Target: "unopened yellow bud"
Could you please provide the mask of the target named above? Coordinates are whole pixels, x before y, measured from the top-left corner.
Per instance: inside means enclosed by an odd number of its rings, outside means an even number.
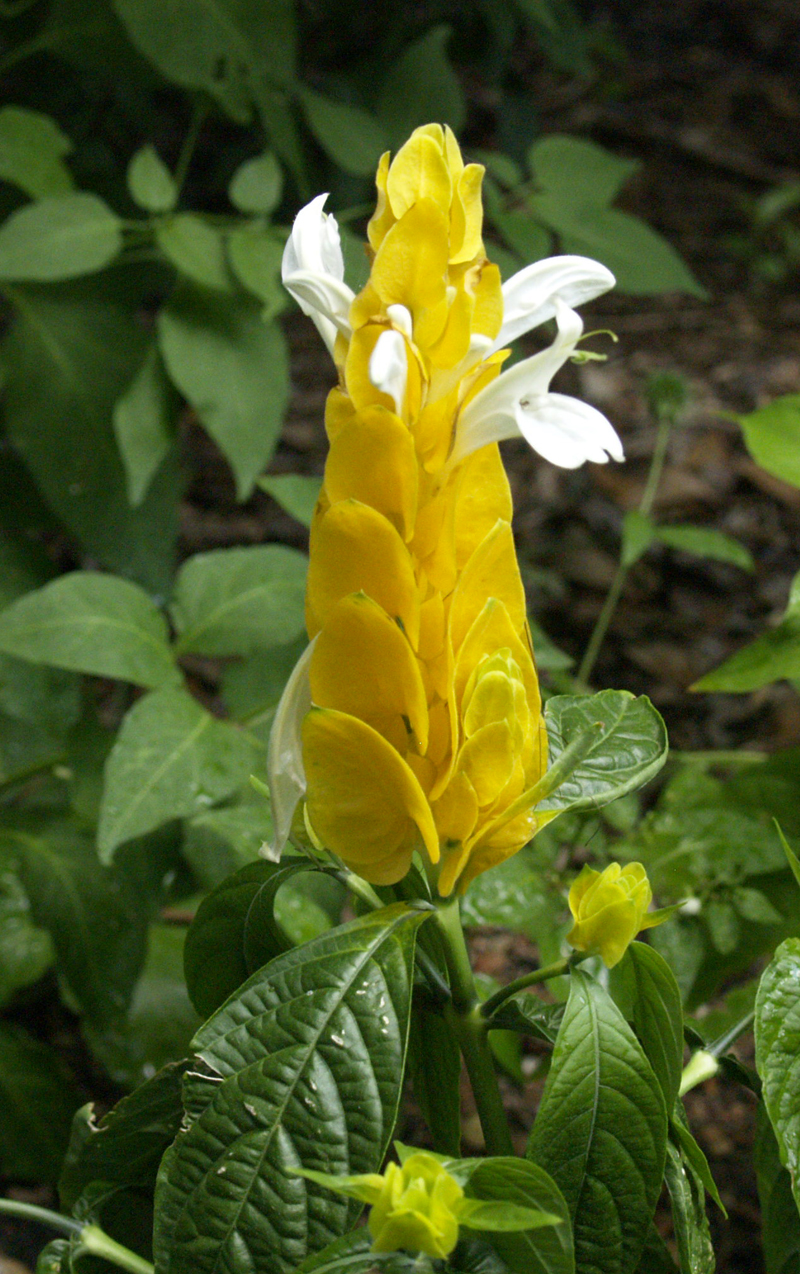
[[[459,1226],[457,1216],[458,1206],[463,1198],[463,1189],[434,1156],[421,1152],[410,1156],[402,1167],[390,1162],[384,1176],[382,1190],[369,1215],[368,1227],[373,1239],[373,1251],[380,1252],[403,1250],[424,1253],[434,1258],[446,1258],[457,1244]]]
[[[611,968],[619,962],[638,932],[665,917],[652,912],[653,918],[648,921],[647,912],[652,899],[652,892],[644,867],[635,861],[623,868],[613,862],[601,873],[586,865],[569,890],[569,904],[575,923],[566,940],[578,951],[599,955],[607,967]]]

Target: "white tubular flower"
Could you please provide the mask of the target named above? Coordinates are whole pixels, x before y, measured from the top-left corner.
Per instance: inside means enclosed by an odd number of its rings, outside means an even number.
[[[344,282],[344,265],[337,222],[334,216],[323,212],[327,194],[321,194],[303,207],[297,215],[284,251],[282,266],[282,282],[304,312],[312,319],[332,355],[337,333],[342,332],[347,338],[351,335],[348,313],[355,294]]]
[[[408,357],[405,339],[401,333],[394,329],[386,329],[379,337],[373,349],[369,362],[369,378],[373,386],[393,399],[396,413],[401,416],[404,401],[408,372]],[[405,307],[392,307],[400,309]]]
[[[572,310],[615,286],[615,277],[605,266],[589,258],[575,255],[563,255],[535,262],[513,275],[502,287],[504,314],[502,327],[489,352],[503,348],[525,333],[555,316],[557,299]]]
[[[583,331],[582,319],[557,295],[550,300],[558,322],[558,334],[550,347],[510,368],[478,393],[462,412],[458,420],[454,445],[448,464],[453,466],[486,444],[522,435],[532,448],[552,463],[565,468],[575,468],[587,461],[604,464],[609,458],[624,460],[621,441],[609,421],[596,409],[570,396],[548,392],[551,379],[572,354]]]
[[[302,722],[312,705],[309,675],[309,668],[316,637],[301,655],[287,682],[275,713],[270,734],[267,758],[267,769],[273,827],[273,840],[262,848],[262,855],[277,863],[288,840],[296,807],[306,793],[306,780],[302,755]]]

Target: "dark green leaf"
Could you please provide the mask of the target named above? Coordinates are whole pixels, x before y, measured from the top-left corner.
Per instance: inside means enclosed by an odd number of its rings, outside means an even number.
[[[562,1223],[515,1234],[494,1232],[488,1235],[491,1244],[502,1256],[512,1274],[572,1274],[575,1264],[568,1205],[553,1179],[535,1163],[508,1157],[498,1157],[482,1161],[470,1176],[466,1189],[467,1197],[485,1200],[496,1200],[538,1210],[562,1218]]]
[[[375,1274],[376,1270],[382,1274],[428,1274],[424,1267],[420,1268],[417,1256],[399,1251],[386,1253],[372,1253],[372,1238],[367,1229],[362,1228],[342,1236],[324,1249],[307,1257],[297,1269],[296,1274]]]
[[[705,1191],[702,1183],[682,1148],[670,1140],[667,1145],[667,1159],[665,1169],[665,1180],[670,1196],[673,1220],[682,1274],[713,1274],[715,1267],[714,1253],[705,1206]]]
[[[640,942],[634,942],[629,947],[623,959],[610,973],[610,992],[623,1015],[631,1023],[660,1084],[667,1109],[672,1109],[678,1095],[683,1065],[683,1017],[680,992],[674,976],[668,965],[653,948]]]
[[[8,716],[0,711],[0,784],[5,786],[20,782],[34,774],[56,764],[64,759],[64,741],[53,730]]]
[[[431,1133],[436,1150],[454,1157],[459,1157],[461,1135],[459,1082],[461,1071],[461,1052],[452,1029],[422,991],[418,989],[414,996],[408,1052],[408,1070],[416,1100]]]
[[[263,758],[254,741],[232,726],[213,718],[183,689],[165,689],[143,696],[126,715],[106,766],[105,785],[98,831],[98,850],[106,862],[119,845],[172,819],[189,816],[228,796],[242,785]]]
[[[800,979],[800,939],[791,938],[780,945],[762,977],[757,996],[755,1025],[757,1070],[762,1080],[764,1102],[777,1138],[781,1161],[790,1172],[796,1202],[800,1200],[800,1051],[800,998],[797,990]]]
[[[727,1219],[727,1214],[712,1175],[705,1155],[692,1134],[686,1122],[682,1105],[678,1104],[675,1117],[671,1122],[670,1132],[684,1159],[690,1167],[708,1195],[712,1198]]]
[[[226,264],[223,240],[219,231],[200,214],[188,212],[174,214],[157,223],[155,231],[156,242],[163,253],[182,275],[203,287],[225,291],[230,291],[231,283]]]
[[[100,563],[145,584],[155,592],[165,593],[171,573],[177,528],[176,511],[177,484],[175,467],[162,466],[142,504],[133,510],[128,503],[124,470],[118,455],[111,422],[113,406],[141,364],[146,348],[146,332],[117,300],[111,301],[83,287],[13,290],[19,313],[4,342],[3,353],[7,369],[6,416],[10,438],[21,454],[50,506]]]
[[[775,1135],[764,1108],[759,1106],[755,1161],[758,1190],[761,1206],[761,1232],[766,1274],[797,1274],[800,1269],[800,1218],[793,1195],[790,1174],[782,1164]]]
[[[10,871],[0,870],[0,1008],[6,1007],[18,990],[34,983],[51,967],[54,959],[54,951],[52,941],[47,931],[36,926],[32,919],[29,900],[18,878]]]
[[[800,394],[789,394],[781,397],[750,414],[738,417],[747,447],[756,463],[783,481],[800,487],[800,407]]]
[[[596,741],[578,767],[553,794],[538,806],[540,810],[597,808],[641,786],[659,772],[666,759],[668,745],[664,722],[646,696],[635,697],[627,691],[606,690],[591,696],[556,696],[548,701],[545,712],[551,766],[573,739],[601,724]]]
[[[290,515],[307,527],[310,526],[315,507],[319,498],[322,482],[319,477],[296,474],[282,474],[280,475],[268,475],[258,480],[258,486],[268,494]]]
[[[112,262],[122,248],[121,224],[116,215],[98,196],[85,192],[49,196],[13,212],[0,227],[0,281],[9,282],[63,280],[98,271]]]
[[[698,680],[690,689],[697,691],[746,692],[785,678],[792,679],[800,678],[800,574],[793,579],[786,611],[780,623],[735,653],[719,667]]]
[[[667,1123],[662,1091],[635,1036],[607,994],[583,972],[572,972],[569,1001],[555,1047],[551,1068],[528,1148],[528,1156],[548,1170],[566,1198],[573,1219],[577,1267],[604,1274],[633,1269],[641,1253],[661,1187],[665,1154]]]
[[[241,213],[270,214],[282,200],[283,176],[280,165],[272,152],[267,151],[246,161],[238,167],[231,180],[228,191],[230,201]]]
[[[268,802],[261,798],[254,802],[237,804],[224,808],[205,811],[195,816],[185,824],[182,851],[202,887],[209,890],[215,888],[234,872],[258,859],[261,847],[272,839],[273,827]]]
[[[174,208],[178,198],[178,191],[174,178],[152,144],[148,143],[134,153],[127,170],[127,185],[133,201],[141,208],[154,213],[166,213]]]
[[[296,550],[278,544],[216,550],[191,557],[181,568],[176,584],[172,616],[179,638],[177,648],[180,653],[194,652],[212,655],[246,655],[296,638],[304,629],[304,606],[307,558]]]
[[[33,199],[62,194],[72,188],[72,178],[63,158],[72,151],[72,143],[51,117],[30,109],[8,105],[0,108],[0,179],[15,184]]]
[[[155,1255],[162,1274],[204,1274],[231,1262],[288,1274],[311,1252],[323,1248],[352,1224],[358,1208],[286,1170],[301,1167],[338,1174],[374,1173],[381,1163],[394,1124],[402,1083],[409,1015],[414,933],[424,917],[400,904],[351,923],[271,961],[210,1019],[192,1042],[196,1056],[183,1090],[189,1125],[163,1160],[156,1196]]]
[[[186,1063],[181,1062],[167,1066],[118,1103],[97,1123],[91,1103],[76,1112],[71,1139],[59,1185],[61,1204],[66,1211],[71,1211],[83,1190],[93,1182],[102,1181],[116,1185],[153,1187],[161,1157],[179,1131],[182,1117],[181,1083]]]
[[[381,122],[361,108],[332,100],[302,85],[299,90],[299,99],[309,128],[326,153],[346,172],[359,176],[369,176],[374,173],[379,157],[388,147],[388,136]]]
[[[564,1011],[564,1003],[547,1003],[531,992],[522,992],[503,1002],[490,1019],[492,1027],[516,1031],[554,1045],[563,1017]]]
[[[71,1118],[80,1101],[80,1097],[68,1073],[55,1051],[36,1041],[22,1029],[6,1022],[0,1022],[0,1162],[4,1176],[38,1183],[56,1181],[68,1140]]]
[[[453,30],[448,24],[437,24],[411,43],[406,45],[400,57],[384,77],[376,112],[388,131],[390,140],[395,148],[399,147],[415,128],[432,120],[448,125],[458,134],[466,122],[466,105],[460,83],[447,58],[446,48]]]
[[[157,472],[170,450],[174,437],[173,414],[173,400],[175,396],[168,381],[156,345],[151,345],[141,366],[113,408],[113,426],[125,471],[128,499],[132,506],[138,506],[145,497]]]
[[[166,686],[182,680],[169,648],[167,624],[151,600],[137,585],[116,577],[90,572],[71,572],[22,597],[0,613],[0,651],[61,668],[124,680],[148,687]]]
[[[184,291],[174,298],[158,318],[160,348],[172,380],[196,410],[201,421],[226,456],[234,471],[239,499],[248,497],[258,476],[270,459],[281,427],[288,394],[288,375],[284,339],[277,325],[263,322],[258,306],[240,297],[236,298],[215,294]]]
[[[643,1252],[634,1274],[675,1274],[676,1266],[665,1243],[654,1224],[651,1225]]]
[[[497,926],[519,931],[533,938],[554,923],[557,913],[565,911],[563,896],[549,889],[538,866],[524,850],[492,870],[477,877],[467,889],[462,908],[462,921],[466,927]]]
[[[222,692],[226,706],[235,719],[248,722],[255,729],[271,723],[271,710],[276,707],[290,675],[307,644],[303,635],[296,641],[274,647],[270,650],[258,652],[244,660],[231,664],[223,671]]]

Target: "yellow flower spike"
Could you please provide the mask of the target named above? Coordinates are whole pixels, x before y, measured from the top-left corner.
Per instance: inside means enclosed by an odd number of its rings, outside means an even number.
[[[495,597],[505,604],[512,624],[518,632],[526,624],[526,600],[518,566],[511,528],[507,522],[498,521],[471,556],[461,574],[453,596],[450,613],[450,633],[454,649],[458,650],[472,622],[482,609],[488,597]]]
[[[438,306],[446,296],[446,273],[449,245],[448,224],[444,211],[430,199],[422,199],[414,204],[387,233],[373,263],[370,282],[385,306],[401,304],[414,314]]]
[[[307,785],[306,800],[310,821],[319,839],[357,873],[373,884],[392,884],[406,876],[414,849],[423,844],[432,863],[439,861],[439,842],[430,806],[414,773],[382,735],[355,717],[329,709],[312,708],[303,725],[303,752]]]
[[[498,521],[511,522],[513,509],[511,493],[499,449],[496,444],[491,444],[476,452],[465,461],[460,469],[455,511],[456,564],[459,571],[463,568],[471,555]]]
[[[331,503],[352,498],[377,510],[392,522],[404,540],[409,540],[414,531],[417,511],[419,476],[413,438],[399,417],[381,407],[373,407],[355,415],[338,430],[331,446],[325,470],[325,491]]]
[[[362,591],[381,606],[391,618],[400,621],[413,647],[417,646],[420,623],[420,602],[411,557],[399,533],[388,519],[370,507],[355,500],[345,500],[334,505],[312,525],[307,593],[309,605],[309,637],[316,635],[332,607],[342,598]]]
[[[484,726],[469,738],[460,750],[458,763],[469,779],[475,791],[480,806],[485,807],[493,803],[507,784],[514,770],[515,757],[514,738],[510,727],[506,721],[497,721]]]
[[[472,261],[482,250],[482,217],[481,186],[485,170],[482,165],[468,164],[460,173],[455,189],[451,212],[451,264],[458,264]]]
[[[428,713],[425,689],[417,661],[403,632],[382,608],[362,593],[341,599],[330,611],[315,644],[309,670],[312,701],[320,707],[333,708],[359,718],[387,737],[404,739],[407,746],[423,754],[428,746]]]
[[[638,932],[647,925],[646,914],[652,898],[652,892],[644,867],[639,863],[630,863],[624,868],[612,862],[602,873],[585,865],[569,891],[569,904],[575,923],[566,940],[578,951],[599,955],[609,969],[617,964]]]
[[[376,209],[367,226],[367,233],[370,246],[376,252],[383,238],[396,219],[390,205],[386,188],[391,156],[388,151],[381,156],[376,174],[376,188],[377,194]]]
[[[453,681],[454,696],[459,707],[463,704],[468,683],[483,660],[499,649],[508,649],[524,685],[531,714],[536,717],[540,716],[541,703],[536,673],[530,652],[512,624],[508,611],[504,604],[496,598],[490,598],[474,621],[462,643],[456,662]]]
[[[394,216],[399,220],[416,204],[423,200],[428,200],[438,205],[442,211],[449,211],[453,185],[452,178],[444,152],[444,135],[440,125],[419,127],[401,148],[390,165],[386,181],[386,193]]]
[[[462,770],[453,775],[441,797],[433,805],[434,817],[441,841],[459,843],[466,841],[471,835],[476,825],[479,813],[478,799],[470,780]]]

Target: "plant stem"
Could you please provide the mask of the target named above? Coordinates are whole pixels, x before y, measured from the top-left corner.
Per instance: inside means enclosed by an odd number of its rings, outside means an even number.
[[[466,1064],[487,1149],[490,1155],[514,1155],[513,1145],[501,1098],[488,1039],[488,1029],[480,1011],[479,1002],[460,919],[458,899],[454,898],[439,907],[436,918],[443,941],[443,947],[450,977],[452,999],[445,1007],[445,1019],[456,1037]]]
[[[665,461],[667,449],[672,428],[674,422],[672,416],[663,416],[659,422],[657,438],[644,490],[639,505],[639,512],[643,515],[649,517],[655,500]]]
[[[504,1002],[519,992],[535,985],[565,974],[573,967],[587,957],[583,954],[564,958],[520,977],[507,984],[491,996],[481,1005],[480,1012],[483,1019],[489,1019]]]
[[[15,1200],[2,1198],[0,1202],[0,1212],[40,1222],[69,1235],[82,1233],[83,1225],[69,1218],[45,1208]]]
[[[731,1028],[707,1046],[706,1050],[712,1057],[717,1058],[722,1056],[728,1051],[732,1044],[752,1026],[755,1016],[755,1009],[752,1009]]]
[[[98,1227],[90,1224],[81,1230],[79,1250],[105,1259],[132,1274],[154,1274],[154,1265],[114,1240]]]
[[[188,130],[183,142],[176,164],[174,175],[174,181],[178,195],[180,195],[197,142],[199,134],[208,112],[207,107],[197,100],[194,105]]]

